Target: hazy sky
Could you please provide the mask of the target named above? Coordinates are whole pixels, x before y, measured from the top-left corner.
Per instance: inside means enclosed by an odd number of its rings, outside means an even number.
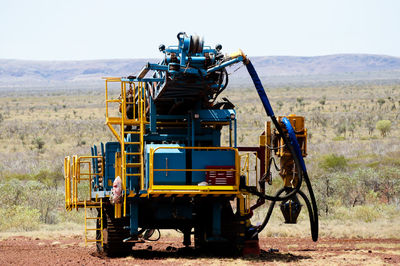
[[[177,43],[176,35],[180,30],[204,36],[206,43],[213,46],[218,43],[222,43],[224,52],[229,53],[241,48],[250,56],[263,55],[302,55],[307,56],[346,53],[368,53],[400,56],[400,1],[372,0],[307,0],[242,1],[222,0],[182,1],[172,0],[160,1],[156,0],[136,1],[64,0],[66,1],[46,0],[0,0],[0,58],[35,59],[56,60],[160,57],[158,44],[173,45]]]

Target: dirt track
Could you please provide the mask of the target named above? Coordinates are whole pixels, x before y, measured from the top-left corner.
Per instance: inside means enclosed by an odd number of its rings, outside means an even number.
[[[131,256],[124,258],[108,258],[97,254],[93,245],[85,248],[82,239],[69,237],[63,239],[51,240],[14,236],[0,241],[0,265],[53,265],[57,264],[76,265],[97,265],[101,264],[112,265],[122,265],[126,264],[135,265],[139,264],[154,265],[164,264],[169,265],[227,265],[238,264],[243,265],[280,264],[284,263],[295,264],[316,264],[335,265],[357,264],[361,265],[372,264],[400,264],[400,239],[320,239],[316,244],[309,239],[283,238],[265,238],[260,241],[262,251],[260,256],[256,257],[234,258],[199,255],[193,250],[185,250],[181,244],[181,239],[175,238],[163,238],[155,243],[147,243],[134,247]],[[271,252],[270,249],[279,249]]]

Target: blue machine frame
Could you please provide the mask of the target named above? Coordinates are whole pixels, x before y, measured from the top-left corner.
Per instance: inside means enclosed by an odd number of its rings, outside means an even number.
[[[234,106],[226,97],[220,102],[218,97],[228,85],[227,67],[240,62],[245,63],[259,94],[265,109],[284,139],[281,127],[277,122],[262,85],[252,65],[241,50],[228,56],[221,54],[222,45],[217,45],[215,49],[204,45],[204,39],[181,32],[177,35],[179,45],[166,47],[160,44],[159,49],[165,57],[158,64],[147,63],[138,74],[120,78],[106,78],[106,123],[116,138],[117,142],[102,143],[99,150],[97,146],[91,147],[92,156],[81,157],[90,160],[88,173],[81,172],[80,163],[85,163],[78,157],[66,158],[66,209],[91,206],[98,209],[96,242],[98,249],[110,254],[129,250],[134,244],[143,242],[147,235],[159,229],[177,229],[184,233],[184,245],[190,246],[193,233],[195,246],[209,248],[226,246],[230,249],[242,250],[246,241],[257,240],[257,235],[250,221],[251,213],[249,201],[249,191],[263,199],[266,195],[250,189],[248,182],[241,174],[239,151],[237,144],[237,121]],[[81,180],[90,180],[90,199],[82,201],[78,199],[77,185]],[[110,100],[108,88],[110,82],[121,83],[121,95]],[[259,159],[264,167],[266,158],[266,138],[260,138]],[[111,103],[120,103],[120,116],[111,117],[107,112]],[[228,145],[221,146],[221,132],[224,127],[228,129]],[[298,190],[287,193],[286,198],[296,194]],[[290,143],[297,143],[295,137],[291,136]],[[123,197],[117,197],[120,188]],[[256,205],[261,206],[265,201],[259,201]],[[89,175],[84,179],[79,175]],[[236,199],[236,207],[231,203]],[[122,180],[119,185],[117,176]],[[260,169],[260,176],[265,172]],[[310,192],[312,187],[307,183]],[[307,181],[308,177],[303,166]]]

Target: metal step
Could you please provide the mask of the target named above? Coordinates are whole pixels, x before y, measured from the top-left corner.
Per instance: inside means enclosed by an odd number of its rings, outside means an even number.
[[[100,238],[99,240],[95,239],[86,239],[86,242],[102,242],[102,241]]]
[[[136,173],[132,174],[127,173],[126,176],[141,176],[141,174],[140,173]]]
[[[101,198],[99,202],[95,201],[96,202],[90,201],[84,201],[85,215],[85,245],[89,242],[99,242],[103,247],[103,213],[102,209],[103,205],[102,199]],[[88,214],[87,209],[91,209],[95,208],[100,210],[100,216],[98,217],[88,217]],[[87,226],[87,221],[90,220],[95,220],[100,221],[100,228],[89,228]],[[99,230],[101,235],[100,239],[92,239],[88,238],[88,235],[89,231],[94,231],[99,232]]]
[[[141,152],[127,152],[126,155],[141,155]]]
[[[123,142],[127,145],[139,145],[142,143],[140,142]]]
[[[127,163],[126,166],[129,167],[139,167],[143,164],[139,163]]]

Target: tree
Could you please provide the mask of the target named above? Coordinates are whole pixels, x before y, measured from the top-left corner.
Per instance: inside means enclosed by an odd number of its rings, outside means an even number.
[[[381,120],[376,123],[376,129],[377,129],[381,132],[381,136],[384,137],[390,132],[391,126],[391,121],[387,120]]]
[[[36,148],[40,151],[38,152],[42,152],[44,147],[45,143],[42,139],[43,138],[38,137],[36,138],[32,141],[32,143],[35,147]]]
[[[323,96],[321,100],[319,100],[319,102],[321,105],[325,105],[326,101],[326,96]]]
[[[365,125],[368,130],[369,135],[371,136],[375,128],[374,117],[372,115],[368,116],[365,120]]]
[[[378,102],[380,109],[382,106],[385,102],[386,101],[382,98],[381,98],[377,100],[377,104]]]

